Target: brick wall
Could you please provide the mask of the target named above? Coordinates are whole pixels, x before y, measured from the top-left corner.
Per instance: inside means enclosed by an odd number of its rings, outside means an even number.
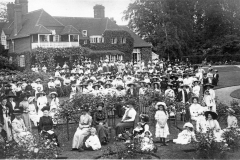
[[[27,37],[23,38],[15,39],[14,42],[15,48],[14,48],[16,53],[20,53],[28,51],[31,51],[31,44],[30,37]]]

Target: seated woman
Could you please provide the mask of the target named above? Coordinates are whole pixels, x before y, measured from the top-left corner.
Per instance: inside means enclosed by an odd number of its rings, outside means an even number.
[[[103,103],[99,103],[97,106],[97,110],[94,114],[93,121],[93,123],[96,128],[97,134],[99,138],[101,143],[103,144],[107,144],[108,140],[108,130],[107,115],[103,109],[104,105]]]
[[[228,127],[226,128],[238,128],[238,121],[234,114],[235,114],[235,111],[231,108],[229,108],[227,109],[228,113],[227,121]]]
[[[49,139],[57,142],[59,146],[58,140],[57,137],[58,136],[54,133],[53,128],[53,123],[52,119],[49,115],[49,108],[45,106],[45,107],[42,108],[43,115],[44,116],[40,117],[39,126],[39,131],[41,134],[43,138]]]
[[[89,135],[89,130],[92,123],[92,118],[89,113],[89,107],[88,105],[84,105],[82,109],[82,115],[80,117],[79,126],[76,131],[73,138],[72,149],[73,150],[79,149],[79,152],[83,151],[83,141],[86,136]]]
[[[22,118],[22,111],[18,108],[14,110],[13,114],[15,115],[15,119],[12,122],[12,131],[14,139],[18,144],[20,144],[23,142],[20,140],[24,139],[27,139],[32,145],[33,143],[33,137],[31,133],[29,132],[28,131],[26,127],[25,126],[24,122]]]
[[[193,126],[190,122],[188,122],[184,124],[183,129],[184,129],[180,134],[179,132],[178,137],[177,139],[173,139],[173,142],[177,144],[182,144],[182,145],[191,143],[192,137],[194,141],[197,141],[195,135],[194,131],[193,130],[194,127]]]
[[[206,126],[207,130],[212,130],[215,137],[215,141],[217,142],[221,142],[224,140],[221,138],[223,131],[221,129],[219,124],[217,120],[216,120],[218,117],[217,113],[211,111],[207,111],[206,113],[205,111],[206,122]]]
[[[133,130],[133,136],[136,137],[137,135],[141,135],[147,130],[149,130],[149,123],[148,125],[149,120],[149,116],[145,114],[140,114],[140,122],[138,122],[138,126]]]

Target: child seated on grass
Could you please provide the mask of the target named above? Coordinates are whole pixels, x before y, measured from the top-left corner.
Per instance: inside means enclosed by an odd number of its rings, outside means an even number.
[[[143,135],[141,142],[141,151],[147,151],[145,152],[155,151],[156,153],[156,149],[157,149],[154,145],[151,132],[147,130],[147,131],[144,132]]]
[[[94,151],[97,150],[101,149],[101,144],[99,139],[97,135],[96,134],[96,130],[95,128],[91,128],[90,132],[90,136],[89,136],[84,144],[83,149],[88,150]]]
[[[191,139],[193,138],[193,140],[197,142],[194,131],[193,130],[193,126],[190,122],[186,122],[188,123],[185,123],[183,127],[184,129],[180,134],[179,132],[178,137],[177,139],[173,139],[173,142],[177,144],[182,144],[182,145],[191,143]]]

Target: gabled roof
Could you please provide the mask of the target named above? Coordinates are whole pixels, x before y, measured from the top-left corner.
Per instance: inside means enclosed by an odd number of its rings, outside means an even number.
[[[12,29],[6,28],[1,29],[4,31],[5,35],[10,35],[12,31]]]
[[[52,32],[42,25],[37,26],[35,28],[35,32],[31,32],[31,34],[52,34]]]
[[[130,33],[130,34],[134,40],[134,47],[151,47],[152,45],[151,44],[146,42],[142,39],[141,38],[140,36],[139,36],[128,28],[127,26],[120,26],[122,29]]]
[[[61,35],[76,34],[80,34],[80,33],[76,28],[71,25],[66,26],[63,30],[62,29]]]
[[[48,31],[47,27],[63,27],[63,25],[50,15],[42,9],[37,10],[32,12],[30,12],[23,16],[23,21],[22,28],[16,36],[15,36],[13,32],[12,33],[10,36],[10,39],[20,38],[23,37],[27,37],[31,34],[34,34],[39,32],[42,33],[49,33],[49,29]]]
[[[53,17],[61,23],[66,26],[69,25],[71,25],[79,31],[81,32],[83,30],[87,30],[87,34],[88,36],[95,35],[101,35],[103,34],[105,30],[122,30],[116,23],[112,21],[108,18],[102,18],[104,19],[98,18],[94,18],[76,17]],[[83,38],[82,35],[83,34],[80,34],[80,38]]]

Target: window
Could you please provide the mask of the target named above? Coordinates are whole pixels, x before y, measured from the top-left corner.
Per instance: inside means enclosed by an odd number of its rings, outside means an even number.
[[[104,38],[101,36],[91,36],[90,39],[90,43],[104,43]]]
[[[86,41],[85,39],[83,44],[87,44],[87,39]]]
[[[70,42],[78,42],[78,35],[70,35]]]
[[[32,41],[33,43],[38,42],[38,34],[34,34],[33,36],[32,34]]]
[[[21,67],[25,67],[25,56],[23,55],[21,55],[19,59],[19,66]]]
[[[60,35],[54,35],[53,38],[53,42],[59,42],[60,40]]]
[[[117,38],[112,38],[111,41],[112,44],[117,44]]]
[[[126,38],[124,37],[120,39],[121,41],[120,42],[121,44],[125,44],[126,42]]]
[[[49,35],[41,35],[39,36],[40,38],[40,42],[48,42],[49,41],[48,36]]]
[[[87,30],[82,30],[82,35],[83,37],[87,37]]]
[[[5,46],[6,44],[6,37],[7,36],[3,35],[1,37],[1,44]]]

